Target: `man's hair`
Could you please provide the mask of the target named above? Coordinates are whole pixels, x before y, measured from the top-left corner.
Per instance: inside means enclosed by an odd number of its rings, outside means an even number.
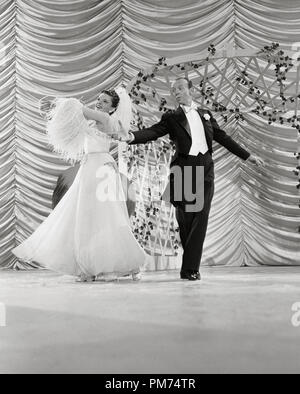
[[[119,96],[114,89],[109,89],[111,90],[104,90],[100,93],[103,93],[111,97],[112,99],[112,106],[113,108],[117,108],[118,104],[119,104],[120,98]]]
[[[189,90],[190,89],[193,87],[193,83],[192,82],[189,78],[185,77],[180,77],[176,78],[175,82],[179,80],[183,80],[182,79],[186,81],[187,81],[188,85]]]

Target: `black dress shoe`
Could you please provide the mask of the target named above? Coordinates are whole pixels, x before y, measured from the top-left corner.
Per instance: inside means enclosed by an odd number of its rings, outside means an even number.
[[[181,279],[185,279],[194,281],[197,280],[198,280],[198,278],[196,274],[192,272],[182,271],[181,271],[180,275]]]
[[[201,275],[199,271],[195,271],[193,274],[196,276],[197,280],[201,280]]]

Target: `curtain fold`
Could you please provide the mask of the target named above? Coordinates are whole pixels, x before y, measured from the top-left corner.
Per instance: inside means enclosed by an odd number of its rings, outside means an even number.
[[[300,4],[298,0],[245,0],[102,0],[2,0],[0,6],[0,267],[28,268],[13,257],[11,249],[28,237],[50,212],[52,195],[58,175],[69,166],[52,152],[45,134],[45,123],[39,113],[39,100],[45,96],[71,96],[79,98],[89,105],[93,105],[98,94],[103,89],[129,82],[140,70],[153,65],[159,57],[192,56],[199,59],[207,56],[207,48],[213,43],[218,51],[226,44],[241,48],[262,48],[272,42],[279,42],[283,48],[290,49],[293,42],[300,49]],[[296,130],[277,124],[270,125],[255,114],[248,113],[243,123],[230,119],[225,130],[250,150],[266,160],[268,166],[262,171],[257,171],[234,157],[215,143],[216,189],[205,247],[204,262],[208,264],[249,265],[300,264],[300,224],[298,179],[294,172],[297,162],[295,152],[300,151],[300,143]],[[224,96],[230,92],[230,86],[223,85]],[[272,70],[266,68],[265,73],[273,80]],[[251,65],[249,72],[255,77],[256,67]],[[212,79],[218,87],[220,79],[216,74]],[[221,68],[226,62],[221,60],[216,64]]]

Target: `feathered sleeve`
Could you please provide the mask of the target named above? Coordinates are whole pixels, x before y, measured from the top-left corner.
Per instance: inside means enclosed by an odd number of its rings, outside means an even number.
[[[72,98],[61,98],[56,100],[54,108],[51,111],[51,118],[47,124],[47,132],[50,144],[52,144],[55,151],[59,153],[67,160],[77,161],[82,157],[84,146],[85,135],[88,131],[89,125],[83,114],[83,104],[78,99]]]

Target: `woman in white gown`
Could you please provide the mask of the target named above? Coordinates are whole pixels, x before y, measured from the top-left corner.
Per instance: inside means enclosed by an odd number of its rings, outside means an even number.
[[[48,136],[55,150],[61,152],[66,158],[76,160],[83,155],[79,171],[71,187],[53,211],[29,238],[12,251],[19,259],[35,261],[46,268],[62,273],[78,276],[80,281],[92,281],[98,276],[112,278],[129,275],[135,280],[139,279],[140,268],[145,264],[146,255],[132,233],[125,198],[116,164],[109,152],[110,145],[113,140],[111,135],[123,133],[129,129],[131,117],[131,104],[130,99],[124,89],[120,89],[118,94],[113,90],[102,92],[98,99],[96,111],[83,106],[78,99],[57,99],[47,125]],[[93,125],[89,124],[87,120],[94,120]]]

